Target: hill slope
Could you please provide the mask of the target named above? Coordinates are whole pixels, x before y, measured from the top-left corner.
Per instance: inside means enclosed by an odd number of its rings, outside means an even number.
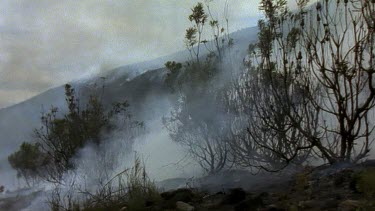
[[[120,67],[106,73],[92,78],[85,81],[80,81],[72,82],[81,97],[85,97],[96,82],[98,84],[103,83],[101,77],[106,77],[105,99],[103,100],[107,103],[125,100],[129,101],[132,109],[132,113],[140,120],[145,121],[159,118],[166,114],[168,103],[166,99],[170,94],[170,90],[164,83],[164,77],[165,73],[164,64],[166,61],[173,60],[183,62],[189,59],[189,55],[187,51],[182,51],[171,55],[147,62]],[[7,158],[10,153],[14,152],[23,141],[31,141],[33,129],[40,127],[40,116],[42,111],[46,112],[52,105],[61,108],[64,106],[64,86],[51,89],[21,103],[0,110],[0,132],[1,136],[0,145],[0,173],[1,183],[7,183],[8,179],[14,180],[14,172],[9,172],[9,165],[7,162]],[[230,34],[234,41],[234,45],[231,51],[234,62],[241,63],[247,52],[247,45],[257,39],[257,27],[244,29]],[[157,102],[160,102],[152,105],[148,102]]]

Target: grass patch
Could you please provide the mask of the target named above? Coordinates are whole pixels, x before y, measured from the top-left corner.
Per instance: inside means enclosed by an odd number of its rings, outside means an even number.
[[[137,211],[152,210],[151,207],[161,201],[162,199],[156,186],[152,180],[148,177],[144,164],[137,156],[133,167],[125,170],[121,172],[111,179],[94,193],[75,190],[75,197],[77,192],[82,195],[84,200],[73,197],[68,197],[64,196],[62,201],[59,193],[55,194],[55,195],[50,202],[50,209],[56,211],[64,210],[75,211],[117,211],[126,208],[126,210]],[[61,205],[65,203],[65,207]]]

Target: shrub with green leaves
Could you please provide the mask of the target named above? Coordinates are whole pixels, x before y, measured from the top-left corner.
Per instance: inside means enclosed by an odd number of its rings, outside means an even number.
[[[28,186],[37,181],[39,176],[42,174],[42,168],[48,164],[49,162],[47,154],[43,153],[40,148],[40,145],[35,143],[29,143],[23,142],[20,147],[20,149],[9,156],[8,160],[10,164],[17,172],[17,176],[24,178]]]
[[[295,186],[296,191],[301,192],[299,193],[303,193],[305,191],[309,184],[308,181],[309,183],[309,176],[305,173],[300,173],[296,175]]]
[[[359,174],[357,182],[357,186],[358,190],[364,194],[366,198],[374,198],[375,196],[375,169],[369,169]]]
[[[75,168],[75,163],[73,159],[81,148],[90,143],[100,149],[102,143],[109,140],[103,137],[103,133],[108,133],[116,129],[124,130],[128,133],[132,132],[134,128],[142,127],[142,123],[133,120],[128,111],[129,104],[126,102],[115,103],[112,108],[105,108],[101,100],[101,96],[93,94],[87,100],[85,106],[81,106],[74,89],[71,85],[67,84],[65,87],[65,97],[68,110],[67,114],[60,114],[58,108],[52,107],[49,112],[42,115],[41,119],[42,127],[34,130],[35,140],[36,144],[23,143],[18,151],[9,157],[9,161],[19,174],[21,176],[27,180],[31,177],[35,178],[39,176],[51,182],[58,183],[64,173]]]

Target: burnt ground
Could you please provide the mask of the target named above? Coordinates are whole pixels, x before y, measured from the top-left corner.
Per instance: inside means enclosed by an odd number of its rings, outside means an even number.
[[[342,164],[335,166],[323,166],[316,168],[307,168],[300,172],[287,175],[272,175],[268,174],[260,175],[247,175],[243,172],[224,175],[230,181],[224,185],[218,185],[218,181],[224,181],[223,178],[203,182],[199,189],[180,189],[163,193],[162,196],[163,200],[159,205],[151,206],[150,210],[199,210],[204,211],[208,210],[229,211],[284,211],[297,211],[301,210],[312,211],[324,210],[331,211],[375,211],[375,161],[369,161],[358,165]],[[184,208],[178,201],[186,203]],[[243,188],[235,188],[236,184]]]
[[[343,164],[335,166],[323,166],[315,168],[305,168],[304,170],[293,173],[283,174],[262,174],[252,175],[245,171],[230,171],[219,175],[201,178],[196,180],[185,180],[181,178],[174,180],[169,180],[170,188],[174,186],[180,186],[180,188],[160,193],[160,198],[157,202],[147,201],[147,208],[142,210],[156,211],[160,210],[201,211],[306,211],[317,211],[321,210],[334,211],[375,211],[375,161],[369,161],[364,163],[356,165]],[[13,194],[5,198],[0,196],[0,210],[21,210],[28,207],[41,193],[40,191],[23,194]],[[123,211],[129,211],[126,206],[119,210]]]

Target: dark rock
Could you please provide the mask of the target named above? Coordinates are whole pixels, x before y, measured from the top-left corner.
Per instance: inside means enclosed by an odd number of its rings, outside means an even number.
[[[166,200],[170,200],[173,199],[178,200],[175,202],[180,201],[187,202],[191,202],[194,196],[194,195],[191,189],[178,189],[178,190],[161,193],[161,197]]]
[[[264,197],[269,196],[265,192],[254,197],[249,197],[245,200],[244,200],[235,206],[234,210],[237,211],[258,210],[256,209],[263,207],[264,207]]]
[[[271,206],[262,210],[263,211],[287,211],[284,209],[276,207],[278,206],[271,205]]]
[[[229,204],[233,205],[238,203],[246,199],[246,192],[241,188],[230,189],[229,195],[228,193],[223,199],[222,204]]]
[[[145,203],[146,207],[154,206],[155,205],[155,201],[151,200],[146,200]]]
[[[222,191],[218,191],[220,192],[215,193],[215,195],[222,195],[226,194]]]
[[[355,200],[348,200],[341,202],[339,206],[339,210],[344,211],[355,211],[359,209],[361,204],[359,201]]]
[[[194,207],[187,203],[181,201],[177,201],[179,202],[176,202],[176,209],[180,211],[194,211],[195,209]]]
[[[178,190],[161,193],[161,196],[164,200],[162,204],[162,207],[166,209],[171,209],[175,208],[176,204],[178,201],[188,203],[193,201],[194,195],[193,191],[190,189],[178,189]]]
[[[329,199],[323,202],[325,203],[322,203],[322,207],[321,208],[325,210],[330,209],[337,208],[339,203],[340,202],[336,199]]]
[[[194,211],[195,209],[194,207],[189,204],[188,204],[184,202],[179,201],[177,202],[176,203],[176,209],[180,211]]]
[[[322,202],[319,200],[309,200],[307,201],[303,201],[299,202],[298,206],[303,209],[309,208],[320,207]]]

